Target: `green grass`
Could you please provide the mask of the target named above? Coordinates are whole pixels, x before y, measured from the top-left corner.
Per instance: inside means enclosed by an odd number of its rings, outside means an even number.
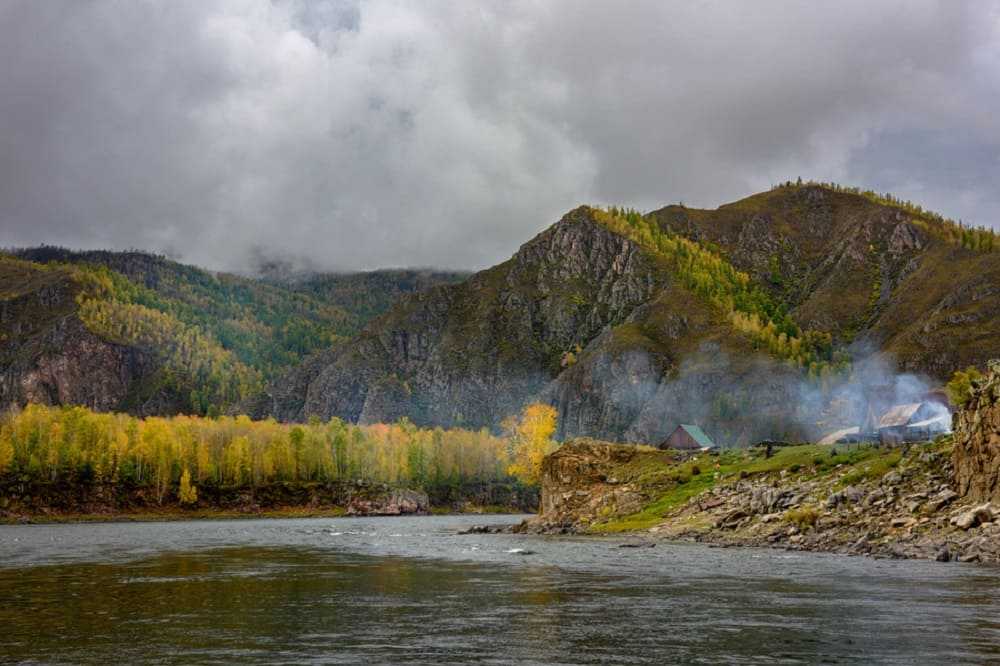
[[[785,470],[801,479],[815,478],[841,471],[848,471],[839,485],[849,485],[863,480],[879,478],[899,464],[902,452],[898,449],[882,449],[872,446],[862,446],[847,450],[815,445],[802,445],[778,449],[769,459],[758,452],[742,451],[726,451],[716,457],[703,455],[697,459],[678,464],[671,462],[668,452],[658,452],[659,456],[650,455],[638,456],[618,470],[615,475],[641,485],[655,498],[640,511],[591,526],[589,531],[595,533],[612,533],[645,530],[661,522],[670,512],[719,483],[728,483],[743,477],[760,476]],[[694,467],[701,469],[699,474],[692,474]]]

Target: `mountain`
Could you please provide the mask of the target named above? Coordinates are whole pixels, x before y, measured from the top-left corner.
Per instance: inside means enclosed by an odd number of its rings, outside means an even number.
[[[100,410],[118,409],[145,414],[184,412],[204,413],[220,411],[258,393],[264,384],[314,353],[352,336],[399,294],[454,276],[419,270],[314,277],[292,285],[208,271],[142,252],[73,251],[51,246],[12,251],[0,256],[0,404],[34,401],[56,404],[84,404]]]
[[[511,259],[457,284],[438,286],[402,299],[348,342],[328,350],[269,386],[253,413],[291,420],[334,416],[360,422],[390,421],[405,416],[420,424],[496,427],[528,401],[542,399],[559,408],[560,435],[632,441],[658,441],[680,422],[702,422],[716,439],[737,443],[764,437],[805,437],[818,427],[815,401],[828,401],[832,390],[851,384],[852,362],[872,352],[883,352],[902,369],[942,381],[956,368],[983,362],[1000,351],[1000,260],[990,232],[967,229],[908,203],[829,185],[790,183],[711,211],[672,205],[648,214],[579,207],[520,248]]]

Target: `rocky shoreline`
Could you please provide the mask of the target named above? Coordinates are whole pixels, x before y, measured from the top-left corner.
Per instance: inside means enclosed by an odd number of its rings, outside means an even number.
[[[780,478],[723,485],[691,501],[648,532],[656,537],[688,540],[722,546],[755,546],[903,559],[930,559],[941,561],[1000,563],[1000,509],[988,503],[975,505],[961,501],[946,476],[951,463],[942,461],[940,452],[922,451],[902,458],[898,468],[873,481],[837,488],[842,479],[837,476],[821,481],[801,481],[782,484]]]
[[[483,483],[452,487],[433,487],[429,491],[361,481],[338,483],[275,483],[252,488],[201,486],[197,503],[183,506],[173,495],[159,499],[150,487],[127,487],[117,484],[68,483],[64,482],[33,483],[10,477],[0,477],[0,524],[24,523],[210,519],[221,518],[427,515],[433,513],[525,513],[537,506],[537,489]]]
[[[963,500],[953,486],[948,442],[911,447],[888,472],[874,479],[844,483],[859,473],[852,465],[823,476],[809,469],[792,472],[786,469],[717,484],[666,513],[655,525],[638,531],[623,530],[645,541],[692,541],[720,547],[751,546],[892,558],[928,559],[942,561],[1000,563],[1000,506],[988,503],[976,504]],[[600,532],[599,507],[596,512],[578,511],[574,514],[552,510],[511,529],[521,533],[582,534]],[[600,497],[591,494],[594,489],[570,491],[578,498],[588,500],[587,507],[602,506],[607,498],[638,496],[642,491],[627,482],[611,491],[599,488]]]

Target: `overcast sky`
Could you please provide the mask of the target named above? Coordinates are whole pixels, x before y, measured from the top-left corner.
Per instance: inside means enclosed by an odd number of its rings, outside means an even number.
[[[50,244],[155,250],[216,269],[247,270],[257,254],[305,261],[329,270],[421,265],[479,269],[509,257],[519,245],[579,203],[625,203],[646,210],[675,201],[711,208],[800,175],[892,191],[953,217],[1000,228],[1000,3],[983,1],[685,2],[558,1],[442,2],[94,1],[0,0],[0,245]]]

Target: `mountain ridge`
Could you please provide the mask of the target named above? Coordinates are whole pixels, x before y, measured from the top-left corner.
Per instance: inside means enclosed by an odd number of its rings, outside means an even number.
[[[476,274],[462,284],[409,297],[334,353],[312,378],[297,378],[306,391],[280,418],[336,417],[368,421],[406,416],[422,423],[499,427],[504,417],[532,398],[551,402],[559,408],[560,435],[634,441],[657,441],[675,421],[714,420],[726,438],[739,442],[772,436],[809,437],[822,424],[806,423],[793,405],[800,400],[802,374],[726,321],[723,312],[685,287],[670,262],[600,223],[601,210],[581,206],[521,247],[510,260]],[[1000,284],[1000,254],[966,248],[948,239],[949,228],[935,218],[921,219],[899,205],[817,184],[787,185],[710,211],[669,205],[641,218],[712,251],[781,303],[799,326],[829,336],[831,348],[859,357],[876,350],[898,357],[900,369],[923,374],[940,383],[955,368],[982,363],[996,352],[1000,295],[989,285]],[[957,346],[937,341],[926,332],[937,331],[961,341]],[[506,364],[505,349],[513,350],[521,364]],[[612,252],[591,254],[596,247],[615,248]]]

